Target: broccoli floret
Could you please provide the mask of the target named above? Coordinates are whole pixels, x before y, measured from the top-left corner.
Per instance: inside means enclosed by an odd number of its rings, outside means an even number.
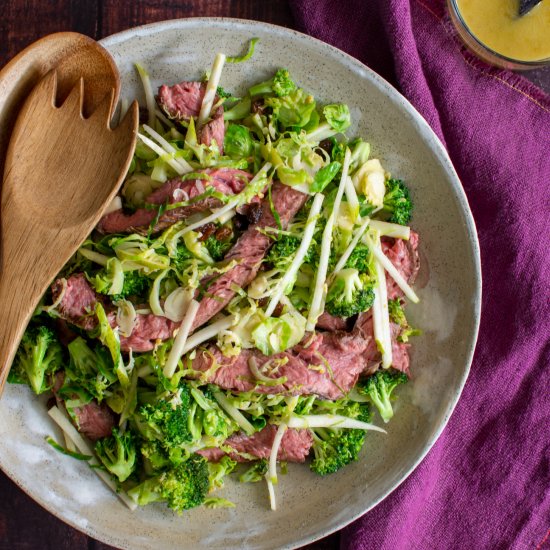
[[[359,382],[357,386],[358,392],[368,397],[378,410],[382,418],[386,423],[392,418],[394,413],[391,402],[392,393],[397,386],[407,382],[409,377],[404,373],[392,369],[379,371],[363,382]]]
[[[292,258],[296,252],[300,244],[300,240],[298,237],[287,235],[281,235],[271,248],[266,257],[266,262],[273,265],[275,267],[286,267],[289,262],[289,258]]]
[[[188,387],[184,384],[178,390],[175,395],[169,399],[159,398],[155,403],[142,405],[137,412],[135,420],[138,428],[145,439],[150,440],[156,439],[162,442],[165,448],[177,447],[194,439],[190,427],[190,395]]]
[[[13,366],[7,380],[12,383],[27,383],[37,395],[43,393],[52,387],[53,379],[52,375],[63,366],[63,355],[62,348],[53,331],[48,326],[29,327],[24,334],[15,357]]]
[[[422,331],[414,328],[410,326],[406,318],[401,301],[398,297],[396,299],[388,301],[388,306],[390,319],[401,327],[400,333],[396,339],[400,342],[408,342],[409,337],[422,334]]]
[[[238,428],[235,423],[231,420],[219,406],[217,402],[214,398],[210,389],[206,388],[202,391],[196,387],[192,387],[190,392],[198,407],[194,415],[195,425],[200,426],[201,430],[201,434],[214,438],[220,443],[224,441]]]
[[[134,471],[136,464],[136,449],[134,437],[130,431],[126,431],[122,435],[116,427],[112,432],[112,436],[97,441],[95,445],[95,451],[101,461],[108,471],[117,477],[120,482],[124,482]]]
[[[354,249],[348,259],[345,265],[346,268],[352,268],[356,269],[360,273],[367,274],[371,273],[373,257],[369,249],[366,245],[362,244],[358,244]]]
[[[268,469],[268,459],[261,459],[261,460],[254,462],[252,466],[239,476],[239,481],[244,483],[251,482],[253,483],[258,482],[264,479]]]
[[[408,189],[402,180],[396,179],[390,179],[385,182],[386,190],[383,201],[383,208],[382,213],[386,215],[389,222],[403,225],[407,225],[411,218],[412,214],[413,204]]]
[[[154,502],[166,502],[168,507],[178,512],[201,505],[204,501],[209,489],[209,474],[207,462],[203,457],[193,454],[184,462],[145,481],[128,491],[128,495],[139,505],[144,505]]]
[[[320,475],[327,475],[335,472],[357,459],[365,441],[366,431],[357,429],[333,428],[335,429],[320,428],[313,430],[313,447],[314,458],[310,465],[312,471]],[[368,404],[340,400],[346,402],[343,408],[336,402],[328,407],[340,414],[366,422],[370,421],[370,410]]]
[[[148,291],[152,281],[146,276],[135,270],[131,271],[125,272],[122,291],[118,294],[112,296],[112,301],[115,302],[121,299],[125,299],[130,296],[144,296]]]
[[[74,382],[81,386],[100,402],[104,398],[105,390],[118,380],[116,373],[114,372],[112,360],[107,349],[102,346],[96,346],[95,351],[90,348],[82,337],[78,337],[68,345],[70,360],[65,370],[66,376],[66,381]]]
[[[282,97],[287,95],[297,88],[296,86],[290,77],[288,70],[284,69],[279,69],[275,74],[273,78],[258,84],[250,88],[249,91],[250,96],[256,96],[274,94],[279,97]]]
[[[217,262],[223,259],[228,250],[232,247],[232,242],[231,238],[223,240],[218,240],[215,235],[212,235],[206,239],[205,244],[208,251],[213,260]]]
[[[224,481],[224,477],[231,473],[235,469],[237,462],[233,460],[228,456],[223,456],[221,460],[215,463],[208,463],[209,477],[209,492],[223,487]]]
[[[364,275],[359,274],[358,270],[353,268],[349,268],[339,271],[331,285],[328,293],[325,307],[330,314],[336,316],[346,318],[367,310],[372,306],[374,299],[374,294],[371,281]]]

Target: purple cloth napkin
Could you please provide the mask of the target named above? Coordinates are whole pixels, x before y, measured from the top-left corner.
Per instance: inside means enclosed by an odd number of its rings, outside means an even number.
[[[384,502],[342,532],[341,548],[382,550],[419,549],[523,549],[550,548],[550,207],[550,97],[517,75],[488,67],[462,48],[447,17],[443,0],[290,0],[298,25],[306,32],[340,48],[358,58],[398,87],[426,119],[445,145],[463,183],[477,226],[481,247],[483,279],[483,298],[480,334],[469,380],[445,432],[416,471]]]

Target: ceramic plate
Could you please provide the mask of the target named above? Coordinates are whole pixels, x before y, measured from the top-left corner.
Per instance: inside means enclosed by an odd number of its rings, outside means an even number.
[[[271,25],[231,19],[191,19],[162,22],[124,32],[101,41],[117,62],[123,82],[122,95],[145,102],[133,65],[137,60],[148,68],[155,85],[202,78],[218,51],[237,56],[251,37],[260,37],[254,57],[246,63],[225,66],[221,84],[238,95],[253,83],[269,77],[280,66],[286,67],[302,87],[311,91],[320,102],[339,101],[349,104],[354,124],[349,134],[360,134],[372,144],[373,156],[380,158],[386,168],[409,183],[416,206],[412,225],[420,234],[420,249],[424,262],[420,279],[426,286],[417,290],[422,302],[408,308],[412,323],[425,331],[414,343],[411,370],[414,381],[403,389],[387,434],[369,433],[361,460],[327,478],[319,478],[304,465],[292,465],[277,487],[279,511],[269,511],[265,484],[242,484],[230,481],[220,495],[237,503],[235,509],[196,509],[178,517],[161,504],[130,512],[83,463],[61,455],[44,442],[45,435],[58,433],[47,416],[44,400],[36,398],[24,387],[8,386],[0,403],[0,467],[21,487],[50,512],[90,536],[120,548],[294,548],[338,530],[379,503],[409,475],[427,453],[446,424],[466,380],[478,330],[481,280],[478,244],[474,224],[464,192],[444,148],[420,115],[395,89],[355,59],[326,44],[299,33]]]

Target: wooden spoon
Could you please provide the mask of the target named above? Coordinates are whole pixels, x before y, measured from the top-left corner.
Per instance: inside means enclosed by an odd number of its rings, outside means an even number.
[[[0,174],[2,174],[5,153],[17,115],[24,101],[35,85],[52,69],[57,69],[58,77],[58,101],[64,100],[80,78],[84,78],[86,89],[84,100],[84,112],[85,116],[93,112],[105,96],[115,89],[115,101],[118,101],[120,86],[118,71],[112,58],[106,50],[91,38],[81,34],[72,32],[61,32],[49,35],[33,43],[11,60],[0,72]]]
[[[129,167],[135,147],[139,118],[138,105],[135,101],[117,129],[110,129],[115,92],[105,99],[87,120],[82,115],[84,87],[82,78],[59,109],[55,103],[57,80],[56,74],[53,70],[34,88],[19,113],[7,151],[2,192],[1,211],[2,249],[0,287],[0,393],[4,384],[22,334],[38,302],[52,280],[95,226],[105,208],[113,199]]]

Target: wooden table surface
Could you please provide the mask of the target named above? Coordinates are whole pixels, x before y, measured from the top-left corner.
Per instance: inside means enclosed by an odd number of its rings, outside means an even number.
[[[0,22],[0,67],[30,43],[47,34],[60,31],[76,31],[98,39],[134,26],[168,19],[198,16],[227,16],[264,21],[288,27],[295,26],[287,0],[67,0],[2,0]],[[107,550],[111,547],[96,541],[66,525],[43,509],[0,472],[0,550]],[[335,534],[308,547],[308,549],[329,550],[339,547],[339,535]],[[543,70],[528,75],[534,82],[550,91],[550,70]]]

